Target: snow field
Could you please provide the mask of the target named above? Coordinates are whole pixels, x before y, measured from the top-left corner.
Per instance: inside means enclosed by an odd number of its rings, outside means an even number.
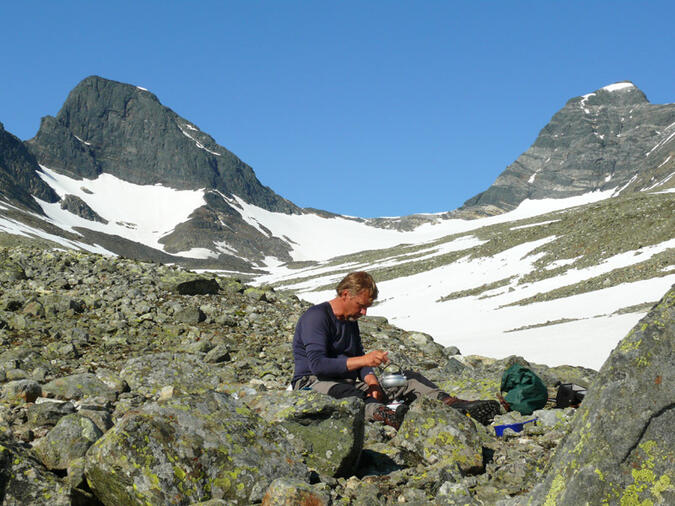
[[[62,197],[69,193],[80,198],[91,208],[110,223],[104,224],[84,219],[60,208],[60,203],[49,203],[36,199],[45,213],[57,226],[75,233],[73,227],[80,227],[122,237],[162,251],[164,247],[159,243],[159,239],[171,232],[179,224],[186,221],[195,209],[204,205],[204,190],[178,190],[158,185],[138,185],[121,180],[109,174],[101,174],[98,178],[77,180],[55,172],[46,167],[40,166],[43,172],[38,175]],[[195,258],[204,258],[204,251],[197,249]]]

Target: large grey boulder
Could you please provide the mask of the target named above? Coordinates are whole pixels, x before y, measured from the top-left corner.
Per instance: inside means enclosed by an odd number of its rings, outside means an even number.
[[[602,367],[577,413],[572,431],[551,459],[549,471],[543,484],[533,490],[529,501],[534,504],[576,505],[581,504],[675,504],[675,439],[673,435],[675,416],[673,397],[675,390],[675,359],[673,352],[675,341],[675,290],[671,288],[661,301],[643,318],[619,344]]]
[[[219,383],[218,377],[212,369],[198,355],[165,352],[145,355],[127,361],[120,372],[120,377],[125,380],[133,391],[146,395],[155,395],[164,387],[172,386],[184,392],[201,392],[211,389],[215,389]]]
[[[412,466],[422,463],[427,465],[444,463],[450,465],[455,465],[466,472],[474,472],[483,467],[481,438],[472,420],[458,411],[449,407],[440,401],[423,397],[413,403],[404,420],[397,434],[392,442],[403,450],[403,454],[407,464]]]
[[[182,271],[171,271],[166,273],[160,280],[159,286],[163,289],[181,295],[198,295],[217,294],[220,290],[220,286],[216,280],[208,277],[190,272]]]
[[[90,446],[104,434],[91,419],[78,414],[70,414],[61,418],[53,429],[34,443],[33,449],[45,466],[50,469],[65,470],[73,460],[83,457]]]
[[[364,435],[364,403],[357,398],[335,399],[329,396],[309,391],[292,392],[282,391],[248,396],[243,399],[250,408],[268,422],[280,424],[292,434],[293,439],[299,439],[307,465],[323,474],[334,476],[352,475],[358,462],[363,447]]]
[[[56,425],[61,418],[76,411],[74,406],[71,402],[57,401],[52,401],[44,399],[46,402],[30,404],[26,406],[27,421],[32,426],[42,426],[40,425],[52,426]]]
[[[173,397],[164,402],[149,403],[125,415],[119,422],[91,447],[86,456],[85,472],[89,485],[99,499],[106,505],[122,506],[142,503],[157,504],[189,504],[210,499],[225,499],[238,504],[247,504],[261,500],[269,484],[276,478],[283,477],[305,480],[308,471],[299,454],[287,441],[282,433],[251,412],[246,406],[227,395],[210,391],[200,395],[189,395]]]

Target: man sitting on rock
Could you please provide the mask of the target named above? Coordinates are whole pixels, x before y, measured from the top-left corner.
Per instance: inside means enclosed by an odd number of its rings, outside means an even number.
[[[498,401],[467,401],[452,397],[422,375],[413,371],[403,371],[407,379],[405,386],[383,390],[372,368],[388,362],[387,351],[375,350],[364,353],[357,321],[378,296],[378,289],[372,277],[367,272],[354,272],[347,275],[336,287],[337,295],[334,299],[311,307],[300,318],[297,324],[293,341],[295,368],[292,384],[294,390],[309,388],[336,398],[359,397],[365,401],[365,415],[368,420],[381,421],[388,425],[398,429],[408,407],[402,403],[394,411],[385,404],[396,398],[417,398],[422,395],[438,399],[446,404],[467,414],[486,425],[501,411]]]

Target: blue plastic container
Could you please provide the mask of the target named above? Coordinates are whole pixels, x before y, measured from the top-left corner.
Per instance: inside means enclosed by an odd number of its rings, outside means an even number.
[[[537,418],[519,423],[508,424],[498,425],[494,426],[495,432],[497,437],[501,437],[505,429],[511,429],[516,432],[521,432],[526,424],[530,423],[534,423],[536,425]]]

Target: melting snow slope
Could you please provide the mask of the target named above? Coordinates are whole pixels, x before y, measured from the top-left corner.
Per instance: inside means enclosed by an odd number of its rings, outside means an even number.
[[[60,227],[75,232],[72,227],[81,227],[114,235],[118,235],[156,249],[163,250],[163,246],[158,242],[160,238],[169,233],[179,224],[186,221],[195,209],[204,205],[204,190],[178,190],[158,185],[138,185],[121,180],[109,174],[101,174],[98,178],[77,180],[55,172],[46,167],[41,167],[43,173],[38,173],[43,180],[53,188],[60,197],[70,194],[80,198],[101,217],[108,220],[108,224],[86,220],[61,208],[59,203],[52,204],[36,199],[47,216]]]
[[[464,220],[456,219],[444,220],[440,218],[434,222],[424,224],[414,230],[404,232],[373,227],[364,223],[342,217],[324,218],[313,214],[291,215],[268,211],[248,203],[237,197],[229,202],[239,208],[244,219],[265,234],[263,227],[271,231],[272,235],[283,239],[290,240],[292,248],[291,255],[295,261],[308,260],[323,261],[334,257],[367,250],[388,248],[404,243],[419,244],[452,234],[461,233],[494,224],[532,217],[544,213],[599,201],[611,197],[612,191],[590,193],[585,195],[563,199],[548,199],[524,201],[513,211],[496,216],[473,220]],[[283,275],[272,258],[268,260],[268,264],[278,276]]]
[[[429,257],[451,251],[467,250],[467,256],[453,263],[428,271],[378,283],[381,299],[368,313],[388,318],[391,323],[406,329],[427,332],[443,345],[457,345],[464,354],[476,354],[494,357],[521,355],[532,361],[552,365],[572,364],[598,369],[614,347],[645,313],[618,314],[617,310],[647,302],[654,302],[675,283],[675,268],[663,277],[629,283],[578,295],[520,306],[506,306],[511,303],[604,274],[616,269],[642,262],[661,252],[675,248],[675,239],[635,251],[616,255],[593,267],[569,270],[557,276],[532,283],[519,285],[517,279],[532,271],[538,257],[529,253],[556,237],[552,236],[518,246],[491,257],[469,258],[468,250],[480,243],[475,236],[467,235],[438,246],[430,245],[427,251],[416,251]],[[290,280],[284,287],[297,290],[300,297],[316,303],[333,298],[333,290],[316,290],[321,286],[337,284],[344,270],[364,270],[406,262],[404,255],[366,264],[346,261],[343,265],[319,266],[294,271],[278,265],[270,275],[257,279],[261,283]],[[520,209],[495,217],[500,222],[528,217],[579,204],[576,198],[543,202],[526,202]],[[513,277],[508,284],[481,294],[440,301],[443,296]],[[471,225],[475,228],[495,223],[494,217],[463,224],[453,230],[453,224],[425,225],[429,229],[435,227],[448,233],[461,231],[462,226]],[[293,279],[305,277],[304,281],[293,284]],[[585,198],[589,203],[595,197],[588,194]],[[543,221],[529,226],[543,225],[549,222]]]

